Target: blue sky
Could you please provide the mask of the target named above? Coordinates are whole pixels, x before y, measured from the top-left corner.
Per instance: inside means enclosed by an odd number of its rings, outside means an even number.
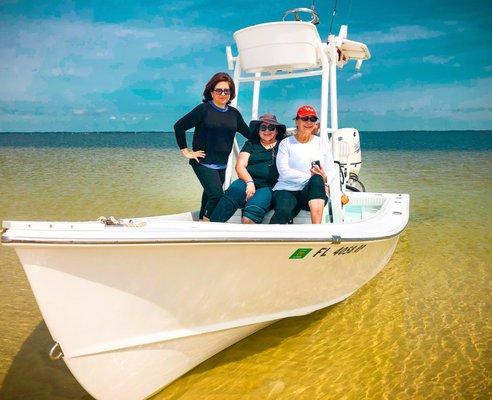
[[[216,0],[178,1],[26,1],[0,0],[0,131],[54,131],[171,130],[174,121],[200,102],[204,84],[214,72],[227,69],[224,46],[233,44],[232,33],[248,25],[279,20],[286,9],[311,5],[311,0],[257,1]],[[385,1],[339,0],[333,31],[337,32],[341,24],[349,24],[349,39],[366,42],[373,58],[364,64],[359,74],[351,63],[338,73],[340,126],[353,126],[361,130],[414,130],[492,129],[492,2],[443,0],[425,1]],[[304,103],[319,104],[319,78],[308,79],[265,83],[260,112],[274,112],[283,120],[290,120],[296,108]],[[322,38],[327,37],[334,1],[315,1],[322,21],[318,28]],[[247,120],[250,116],[251,86],[244,83],[238,105]]]

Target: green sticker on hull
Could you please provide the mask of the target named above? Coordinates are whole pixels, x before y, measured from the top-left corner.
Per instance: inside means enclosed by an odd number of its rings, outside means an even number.
[[[301,259],[305,257],[312,249],[310,248],[299,248],[288,258],[291,259]]]

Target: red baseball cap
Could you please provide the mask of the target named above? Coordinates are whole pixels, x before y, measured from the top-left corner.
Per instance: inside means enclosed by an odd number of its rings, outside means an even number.
[[[316,116],[317,116],[317,113],[313,106],[305,105],[303,106],[301,106],[297,111],[297,117]]]

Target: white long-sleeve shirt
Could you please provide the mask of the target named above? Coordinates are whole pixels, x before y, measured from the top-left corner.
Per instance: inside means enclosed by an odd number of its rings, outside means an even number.
[[[322,141],[320,137],[313,135],[310,141],[306,143],[300,143],[294,136],[290,136],[281,141],[276,159],[276,163],[279,174],[279,180],[272,190],[284,190],[295,191],[302,190],[307,183],[311,176],[311,162],[319,160],[328,177],[328,182],[330,186],[338,181],[338,173],[333,162],[333,158],[330,144]]]

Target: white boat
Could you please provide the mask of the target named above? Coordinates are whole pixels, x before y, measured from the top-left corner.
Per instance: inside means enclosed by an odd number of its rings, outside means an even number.
[[[292,225],[268,225],[269,214],[260,225],[241,225],[239,213],[226,223],[199,223],[196,212],[144,218],[80,222],[3,221],[2,244],[14,247],[23,266],[46,324],[56,344],[50,354],[54,358],[62,358],[81,385],[96,399],[142,399],[152,395],[206,359],[250,334],[282,318],[307,314],[344,300],[378,273],[390,259],[409,218],[409,195],[360,192],[349,194],[350,203],[342,208],[340,197],[348,184],[336,181],[331,187],[331,210],[326,210],[324,224],[312,225],[307,212],[301,212]],[[343,26],[338,36],[330,35],[326,44],[321,40],[315,26],[310,22],[284,21],[252,26],[234,33],[239,55],[233,58],[231,48],[226,51],[238,90],[241,82],[255,82],[251,118],[258,118],[260,82],[264,80],[299,78],[321,75],[321,136],[333,150],[335,160],[341,162],[344,176],[353,178],[360,165],[357,130],[338,129],[336,83],[336,68],[353,59],[359,64],[370,56],[365,44],[346,40],[347,29]],[[353,152],[346,137],[357,138]],[[331,123],[328,129],[328,100]]]

